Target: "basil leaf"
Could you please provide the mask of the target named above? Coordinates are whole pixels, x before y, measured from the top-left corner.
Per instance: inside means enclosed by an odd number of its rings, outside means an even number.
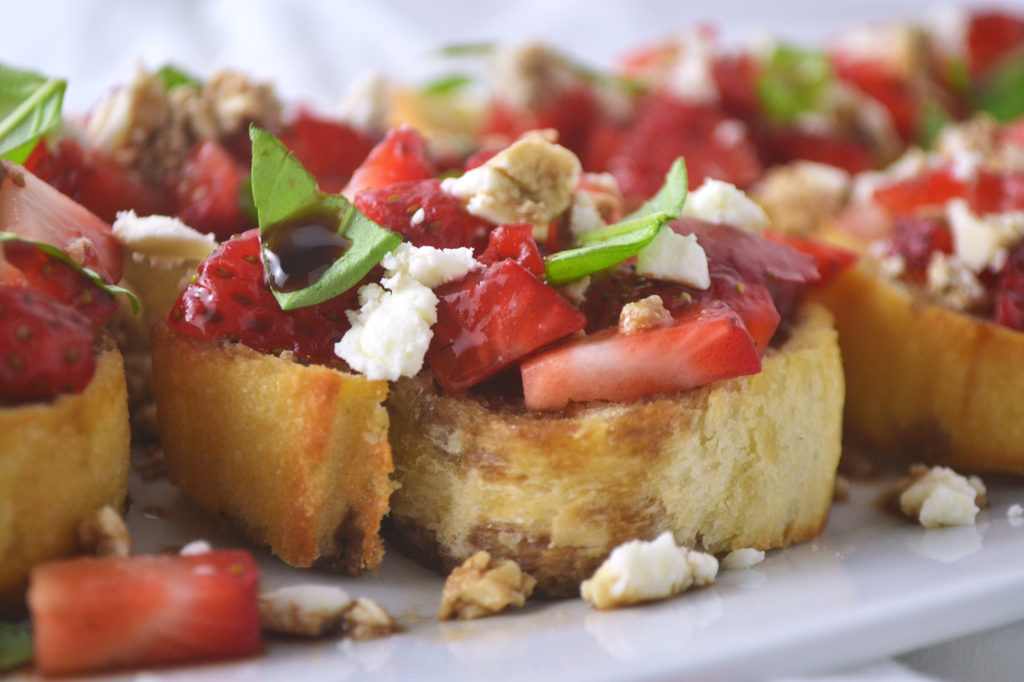
[[[33,72],[0,65],[0,157],[20,164],[25,161],[36,142],[44,135],[60,125],[63,100],[67,82],[60,79],[49,78]]]
[[[688,194],[688,176],[684,158],[679,156],[672,165],[666,176],[664,183],[655,195],[637,210],[625,217],[627,220],[650,215],[661,212],[667,213],[674,219],[680,217]]]
[[[932,149],[941,131],[955,119],[935,98],[929,98],[924,101],[919,114],[917,132],[920,144],[925,149]]]
[[[271,290],[283,310],[313,305],[331,299],[354,286],[388,253],[402,243],[401,235],[386,229],[373,222],[341,195],[326,195],[318,189],[315,179],[277,137],[253,125],[249,128],[253,146],[251,182],[263,249],[274,232],[311,214],[337,216],[336,232],[350,242],[350,246],[316,281],[303,288],[291,291]],[[265,266],[270,259],[264,257]]]
[[[1008,61],[995,70],[978,89],[975,94],[975,102],[976,108],[989,113],[999,121],[1006,122],[1013,120],[1024,112],[1024,59],[1017,59]]]
[[[587,233],[588,240],[583,246],[555,253],[545,258],[545,274],[547,282],[557,286],[605,269],[635,255],[653,240],[662,226],[673,218],[669,213],[654,213],[639,218],[618,223]]]
[[[788,45],[779,45],[774,50],[757,79],[756,88],[762,109],[768,118],[778,124],[789,124],[801,113],[815,110],[831,81],[831,69],[827,57],[822,53],[798,49]]]
[[[6,671],[27,664],[33,660],[33,650],[31,633],[27,625],[0,622],[0,671]]]
[[[446,45],[439,48],[436,53],[440,56],[447,57],[480,56],[486,56],[494,54],[497,48],[494,43],[479,42],[477,43],[459,43]]]
[[[52,244],[28,239],[6,231],[0,231],[0,244],[7,242],[20,242],[32,244],[48,255],[66,263],[105,292],[113,296],[124,295],[129,299],[133,313],[137,314],[140,310],[140,304],[135,294],[126,288],[113,284],[109,284],[97,273],[91,269],[83,266],[74,260],[62,250]]]
[[[162,66],[155,74],[162,81],[166,91],[169,91],[177,87],[185,85],[192,85],[201,86],[203,82],[180,68],[170,64]]]
[[[464,88],[473,82],[473,78],[465,74],[453,74],[441,77],[427,83],[421,87],[421,94],[428,96],[445,96],[456,92]]]

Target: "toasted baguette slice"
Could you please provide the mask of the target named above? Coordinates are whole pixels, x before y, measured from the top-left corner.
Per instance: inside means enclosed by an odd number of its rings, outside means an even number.
[[[1019,396],[1024,383],[1024,333],[930,303],[874,272],[867,261],[846,272],[816,296],[834,312],[846,372],[847,392],[845,415],[848,438],[893,462],[924,461],[965,470],[1024,473],[1024,403]]]
[[[302,567],[315,565],[350,574],[377,567],[384,553],[378,527],[388,508],[392,462],[387,438],[386,383],[318,366],[305,366],[286,358],[263,354],[239,344],[199,339],[175,333],[159,322],[153,329],[153,369],[158,421],[169,476],[198,505],[237,524],[255,544],[266,545],[287,564]]]
[[[717,553],[749,546],[768,550],[818,535],[827,518],[840,451],[843,374],[831,316],[822,307],[809,307],[783,347],[766,354],[761,374],[726,381],[689,392],[657,396],[626,404],[600,402],[573,405],[561,413],[539,413],[510,408],[493,410],[474,398],[439,395],[429,374],[395,383],[388,401],[398,489],[392,496],[388,538],[406,552],[446,572],[480,550],[515,561],[538,581],[537,593],[548,597],[572,595],[616,545],[635,538],[650,539],[669,529],[679,544]]]
[[[105,504],[123,510],[130,459],[127,393],[121,354],[108,339],[97,357],[95,374],[82,393],[61,396],[51,403],[0,408],[0,615],[21,611],[30,567],[39,562],[67,556],[79,550],[77,526]]]

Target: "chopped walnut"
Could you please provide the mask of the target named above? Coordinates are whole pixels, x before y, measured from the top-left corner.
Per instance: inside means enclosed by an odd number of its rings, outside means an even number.
[[[499,54],[495,64],[496,80],[499,84],[502,95],[514,106],[528,110],[534,110],[550,102],[552,98],[571,86],[579,80],[565,59],[549,47],[541,43],[529,43],[524,45],[508,49]]]
[[[381,606],[374,601],[367,598],[358,598],[344,614],[343,630],[351,638],[357,640],[366,640],[375,639],[402,631],[401,625]]]
[[[964,477],[947,467],[916,465],[911,468],[909,477],[900,484],[901,493],[899,498],[900,508],[906,516],[917,519],[926,528],[952,526],[973,525],[978,511],[987,504],[987,491],[979,476]]]
[[[817,229],[844,204],[850,188],[850,175],[842,169],[807,161],[798,161],[771,169],[751,190],[751,197],[763,208],[770,218],[773,229],[790,234],[807,234]]]
[[[666,325],[672,321],[672,316],[665,307],[660,296],[652,295],[640,300],[625,304],[621,310],[618,325],[619,332],[626,335],[636,334],[646,330]]]
[[[438,618],[442,620],[460,619],[467,620],[495,614],[511,606],[521,607],[532,593],[537,580],[523,572],[515,562],[510,560],[493,561],[487,551],[480,551],[469,558],[449,575],[445,583]]]
[[[126,557],[130,555],[131,545],[131,538],[128,530],[121,515],[108,505],[100,508],[91,516],[83,520],[79,525],[77,531],[79,541],[84,548],[99,556]]]

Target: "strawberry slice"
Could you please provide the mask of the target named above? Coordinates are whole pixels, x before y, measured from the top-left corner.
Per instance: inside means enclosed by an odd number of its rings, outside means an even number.
[[[354,172],[350,181],[343,191],[344,196],[351,200],[361,190],[383,188],[395,183],[432,178],[436,175],[436,170],[427,156],[425,139],[411,127],[403,126],[389,131],[383,140],[375,146],[364,161]]]
[[[173,305],[168,318],[168,326],[179,332],[203,338],[234,340],[263,352],[274,353],[289,349],[304,360],[325,363],[335,360],[334,345],[350,327],[344,310],[357,308],[357,286],[339,296],[317,305],[283,311],[265,283],[265,273],[260,254],[259,231],[254,229],[224,242],[200,266],[197,274]]]
[[[966,32],[966,38],[970,70],[973,76],[982,77],[1024,45],[1024,19],[1006,12],[997,10],[980,10],[970,15]]]
[[[16,404],[50,400],[63,393],[81,391],[90,382],[95,370],[93,326],[91,322],[72,308],[42,293],[23,287],[0,286],[0,404]]]
[[[456,393],[492,376],[532,351],[584,328],[587,318],[570,305],[562,296],[515,261],[507,258],[461,280],[444,285],[435,291],[439,299],[434,336],[426,358],[439,383],[448,393]]]
[[[353,173],[366,158],[374,146],[373,140],[365,134],[346,124],[322,118],[306,110],[300,110],[281,137],[282,141],[295,155],[303,165],[317,180],[322,191],[331,194],[341,192],[351,178]]]
[[[257,602],[258,568],[249,554],[243,551],[217,551],[191,556],[166,555],[125,558],[82,558],[41,564],[32,569],[28,599],[34,627],[36,669],[44,675],[83,673],[108,669],[251,656],[260,652],[260,628]]]
[[[694,306],[667,326],[649,329],[629,336],[613,328],[587,337],[571,339],[524,361],[521,370],[526,408],[536,410],[558,410],[573,401],[609,400],[626,402],[657,393],[688,390],[717,381],[759,372],[761,367],[759,352],[738,314],[721,302],[708,302]]]
[[[23,168],[7,161],[0,161],[0,225],[2,229],[28,239],[51,244],[63,251],[82,266],[92,269],[107,282],[115,283],[120,279],[122,271],[122,246],[113,236],[109,225],[84,207]]]
[[[843,270],[856,262],[857,256],[854,252],[811,237],[803,237],[771,231],[765,231],[760,234],[768,240],[786,245],[798,251],[812,256],[815,260],[819,275],[816,285],[821,286],[831,281]]]
[[[180,171],[180,175],[175,187],[175,197],[178,217],[189,226],[202,233],[213,233],[218,240],[224,240],[253,226],[253,221],[245,215],[241,207],[240,192],[249,172],[228,151],[215,140],[203,140],[195,144],[190,150]]]
[[[104,324],[117,308],[117,302],[111,294],[103,290],[66,262],[46,253],[35,244],[28,242],[11,241],[3,243],[3,254],[8,263],[19,270],[25,283],[63,303],[67,304],[85,316],[96,326]]]

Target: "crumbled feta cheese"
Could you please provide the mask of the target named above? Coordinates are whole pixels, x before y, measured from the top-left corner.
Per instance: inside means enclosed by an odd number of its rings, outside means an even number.
[[[1019,504],[1015,503],[1010,506],[1007,510],[1007,517],[1010,519],[1019,519],[1024,518],[1024,508]]]
[[[952,308],[958,310],[967,310],[984,297],[985,290],[977,276],[958,259],[941,252],[934,252],[930,258],[926,271],[928,291],[932,295],[941,299]]]
[[[682,284],[701,290],[709,289],[711,283],[707,255],[694,234],[682,235],[666,225],[660,229],[652,242],[646,246],[637,254],[636,269],[637,274],[645,277]]]
[[[387,126],[388,120],[391,85],[387,77],[379,71],[369,71],[354,81],[344,95],[338,109],[339,117],[357,129],[375,131],[382,130]]]
[[[180,549],[179,554],[183,556],[189,556],[209,553],[212,549],[210,543],[203,539],[200,539],[189,542]]]
[[[750,548],[744,548],[733,550],[724,557],[721,563],[722,570],[741,570],[750,568],[764,560],[765,556],[765,551]]]
[[[287,586],[271,591],[262,592],[259,596],[259,609],[261,625],[265,630],[282,633],[307,636],[318,636],[340,630],[346,614],[353,602],[352,598],[341,588],[333,586],[309,584]]]
[[[983,501],[986,494],[985,486],[977,476],[965,477],[946,467],[936,466],[931,468],[915,467],[911,474],[911,479],[899,498],[900,506],[903,513],[912,518],[917,518],[925,528],[972,525],[979,510],[978,502]]]
[[[109,505],[104,505],[91,515],[80,522],[77,528],[77,536],[82,547],[91,551],[98,556],[126,557],[130,555],[131,543],[131,537],[122,515]]]
[[[516,562],[509,560],[493,560],[488,552],[480,551],[467,559],[449,575],[445,582],[438,616],[439,620],[457,619],[462,620],[474,619],[498,613],[510,607],[522,607],[536,585],[536,579],[522,571]]]
[[[648,542],[636,540],[617,546],[592,577],[581,584],[581,596],[598,608],[604,609],[664,598],[677,594],[693,586],[703,586],[713,583],[718,571],[718,562],[713,555],[676,546],[671,533],[667,531],[653,541]]]
[[[988,269],[997,271],[1001,269],[1008,254],[1007,248],[1018,241],[1024,234],[1024,211],[1014,211],[996,214],[990,214],[980,217],[973,213],[964,199],[954,199],[947,204],[946,212],[954,242],[954,253],[961,262],[976,274]]]
[[[414,225],[413,226],[421,224],[425,219],[425,211],[423,207],[419,207],[413,214],[410,219],[410,225]]]
[[[746,136],[746,126],[742,121],[735,119],[726,119],[717,124],[712,132],[712,135],[716,143],[725,147],[737,146],[745,140]]]
[[[589,192],[578,190],[573,193],[573,198],[569,218],[569,228],[572,235],[577,236],[606,225],[595,201]]]
[[[442,190],[467,202],[467,212],[495,223],[546,225],[570,206],[581,171],[580,162],[572,152],[537,135],[526,135],[478,167],[468,171],[458,178],[448,178],[442,182]]]
[[[556,288],[560,294],[572,303],[578,307],[585,301],[585,294],[591,283],[591,277],[588,275],[575,280]]]
[[[408,243],[403,243],[380,262],[386,271],[380,285],[368,284],[359,290],[360,310],[346,312],[352,326],[335,346],[335,353],[354,369],[373,380],[382,379],[393,381],[402,376],[412,376],[419,372],[432,337],[431,327],[436,321],[437,298],[431,289],[449,281],[457,280],[480,266],[468,248],[450,249],[437,249],[433,247],[415,247]]]
[[[687,32],[677,43],[676,57],[671,71],[667,79],[668,88],[681,97],[690,101],[713,103],[719,100],[719,92],[712,70],[716,49],[712,35],[708,31],[697,28]]]
[[[672,320],[672,316],[664,306],[663,301],[660,296],[654,294],[638,301],[626,303],[621,309],[619,318],[618,327],[619,332],[626,335],[632,335],[647,330],[667,325]]]
[[[203,260],[213,251],[217,243],[212,234],[201,234],[175,217],[156,215],[138,217],[133,210],[119,211],[112,227],[113,233],[120,243],[133,252],[160,258]]]
[[[682,211],[683,216],[697,219],[712,223],[725,224],[753,233],[757,233],[770,227],[770,220],[762,208],[746,196],[743,191],[729,183],[709,178],[699,188],[689,194]]]

